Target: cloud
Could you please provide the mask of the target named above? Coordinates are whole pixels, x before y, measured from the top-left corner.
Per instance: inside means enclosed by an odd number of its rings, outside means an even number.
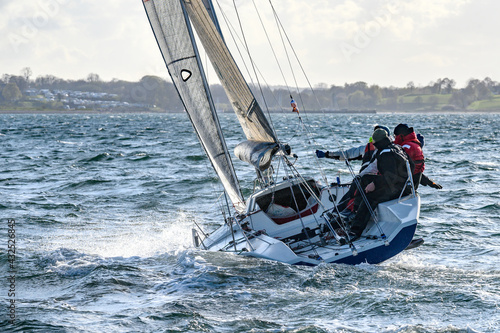
[[[122,1],[112,0],[105,2],[100,1],[38,0],[19,0],[6,5],[0,16],[1,22],[9,22],[0,26],[0,33],[8,38],[0,41],[3,52],[0,56],[0,72],[15,74],[23,67],[31,67],[36,75],[52,74],[66,78],[82,78],[92,71],[98,73],[105,79],[116,77],[137,81],[143,74],[149,73],[141,50],[156,50],[155,62],[161,63],[161,56],[158,52],[141,1]]]
[[[500,80],[500,69],[496,69],[498,19],[497,14],[500,10],[500,2],[492,0],[335,0],[273,0],[273,5],[312,83],[323,82],[339,84],[360,80],[386,85],[405,84],[409,81],[427,83],[443,73],[459,82],[475,75],[487,75]],[[106,80],[114,78],[137,80],[144,75],[168,76],[141,2],[137,0],[19,0],[0,2],[0,34],[5,37],[0,40],[0,73],[18,74],[23,67],[31,67],[35,76],[49,74],[72,79],[84,78],[90,73],[96,73]],[[271,84],[282,84],[281,75],[275,68],[272,52],[262,30],[252,2],[237,0],[237,4],[242,6],[240,13],[254,59]],[[275,32],[276,25],[267,0],[255,0],[282,66],[289,70],[286,57],[292,55],[292,47],[287,46],[288,55],[283,51],[281,36]],[[233,0],[219,0],[227,15],[234,20]],[[352,52],[347,56],[342,48],[347,46]],[[300,72],[300,67],[294,63],[292,67]],[[233,21],[235,28],[239,29],[238,23]]]
[[[427,52],[416,54],[402,60],[410,65],[419,65],[423,64],[427,66],[440,67],[447,67],[451,66],[456,65],[455,61],[456,59],[455,57],[451,57],[448,55],[442,55],[434,53]]]

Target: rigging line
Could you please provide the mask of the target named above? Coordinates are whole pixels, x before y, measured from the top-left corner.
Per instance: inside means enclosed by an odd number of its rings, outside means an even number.
[[[296,83],[297,89],[302,105],[304,106],[302,95],[298,90],[298,86],[295,77],[292,65],[286,47],[281,31],[282,29],[289,44],[302,71],[317,102],[320,107],[321,105],[315,91],[312,87],[308,78],[291,42],[286,32],[272,3],[271,0],[269,2],[273,11],[278,28],[287,57],[289,65]],[[321,174],[323,181],[328,185],[328,180],[326,175],[322,168],[318,158],[316,158],[316,164]],[[299,118],[304,127],[309,138],[317,145],[318,145],[312,134],[307,126],[303,122],[301,117],[299,115]],[[335,139],[343,155],[344,153],[340,144]],[[354,178],[354,173],[350,170],[353,178]],[[331,195],[329,187],[328,189],[329,196]],[[325,113],[323,110],[323,116]],[[333,135],[333,129],[331,129]],[[337,207],[337,205],[334,206]]]
[[[244,59],[240,49],[237,42],[238,40],[242,45],[243,42],[235,31],[236,31],[230,21],[228,21],[227,17],[223,11],[222,13],[229,31],[237,49],[244,66],[250,79],[252,84],[255,86],[257,85],[253,81],[253,77],[248,69],[246,61],[242,60]],[[258,73],[271,93],[277,106],[279,106],[280,110],[284,113],[285,111],[278,101],[278,99],[272,90],[271,87],[258,67],[255,67]],[[253,63],[256,66],[255,62],[253,62],[253,59],[250,59]],[[242,48],[245,48],[244,44]],[[235,35],[233,35],[233,30],[234,32]],[[236,34],[236,38],[234,37]],[[246,50],[248,54],[248,50]],[[261,97],[264,98],[264,96]],[[220,9],[220,4],[219,7]]]
[[[272,0],[269,0],[270,5],[272,9],[281,36],[281,31],[283,31],[283,33],[290,47],[305,78],[311,90],[315,96],[319,106],[321,106],[321,104],[314,91],[307,75],[302,65],[293,45],[289,38],[279,17],[272,3]],[[299,97],[301,97],[300,93],[298,90],[298,85],[296,81],[294,73],[292,68],[292,74],[295,80],[296,87],[299,94]],[[282,41],[284,45],[284,40],[282,37]],[[291,62],[289,59],[289,63],[291,67]],[[286,45],[285,44],[284,47],[286,51]],[[288,52],[286,52],[287,56],[288,59]]]
[[[293,174],[295,171],[296,177],[297,177],[301,179],[304,183],[306,187],[306,188],[311,195],[315,197],[315,198],[323,209],[326,210],[326,208],[320,200],[309,186],[305,179],[295,168],[287,159],[288,163],[287,164],[292,171]],[[342,229],[342,230],[347,231],[347,225],[343,219],[341,217],[341,224],[339,224]],[[335,202],[333,202],[335,211],[339,214],[338,206]],[[322,168],[319,164],[318,158],[316,158],[316,162],[318,163],[318,168],[323,172]],[[332,194],[330,190],[330,187],[327,188],[328,194],[331,198]],[[326,177],[327,176],[323,174],[325,179]],[[327,181],[327,185],[328,187],[328,182]]]
[[[281,166],[283,162],[283,169],[286,176],[288,179],[288,171],[286,167],[282,158],[278,158],[278,166],[276,172],[274,173],[275,175],[274,180],[275,184],[277,184]],[[276,187],[272,187],[272,200],[274,204],[274,196],[277,190],[276,191]]]
[[[258,86],[262,96],[264,97],[264,95],[255,67],[252,56],[251,56],[247,41],[245,35],[240,17],[239,12],[237,8],[235,0],[233,0],[233,3],[234,7],[237,17],[241,32],[246,50],[247,50],[248,56],[250,60]],[[270,119],[269,120],[271,123],[271,127],[273,128],[274,132],[276,132],[275,128],[274,128],[267,103],[265,98],[263,98],[264,103]]]
[[[278,30],[282,39],[282,44],[283,42],[285,52],[287,56],[288,62],[290,66],[297,90],[303,106],[304,106],[302,95],[298,89],[298,85],[295,74],[292,67],[290,58],[288,54],[286,46],[283,39],[282,31],[287,40],[296,59],[303,73],[314,96],[317,101],[319,106],[321,106],[317,95],[310,82],[300,61],[293,45],[290,40],[272,3],[272,0],[269,0],[272,9],[278,26]],[[363,199],[376,223],[379,228],[377,219],[369,203],[365,194],[359,183],[355,179],[355,183],[359,190]],[[347,165],[352,177],[355,178],[355,175],[351,165],[345,155],[344,150],[340,149],[342,154],[343,155]],[[241,23],[238,12],[237,12],[241,30]],[[324,180],[326,180],[326,175],[322,172]],[[307,134],[310,134],[306,126],[305,126]],[[337,145],[341,148],[340,144],[337,140]],[[259,84],[259,88],[262,89],[260,83]],[[251,60],[251,57],[249,52],[249,56]],[[332,127],[332,134],[334,134]],[[255,67],[253,67],[253,68],[255,72]],[[299,115],[299,119],[302,120]],[[259,83],[258,77],[257,80]],[[245,43],[246,45],[246,38]],[[234,1],[233,2],[235,5]],[[255,7],[255,2],[254,5]],[[259,17],[260,19],[260,14]],[[243,29],[242,32],[243,34]],[[243,36],[245,39],[244,35]],[[248,46],[247,49],[248,51]],[[323,113],[324,115],[324,110]],[[252,64],[253,65],[253,61]]]
[[[256,65],[251,56],[248,47],[245,46],[245,42],[242,41],[236,30],[227,17],[226,13],[223,10],[219,2],[217,0],[217,4],[222,15],[235,46],[242,61],[248,76],[253,86],[258,86],[260,89],[261,96],[266,108],[269,117],[270,125],[276,134],[276,130],[273,124],[273,120],[270,114],[268,106],[261,87],[260,83],[255,84],[253,80],[253,76],[251,75],[246,62],[240,49],[237,42],[238,41],[242,44],[243,48],[246,52],[250,59],[254,71],[256,70],[270,91],[276,103],[280,108],[283,113],[284,111],[275,95],[272,91],[269,84],[268,84],[263,75],[258,68],[255,67]],[[256,73],[257,79],[258,82],[258,77]]]
[[[309,184],[300,174],[294,167],[286,157],[282,158],[286,161],[293,175],[295,171],[296,177],[301,180],[305,188],[310,195],[314,198],[318,205],[322,207],[326,212],[326,208],[323,204],[320,199],[312,189]],[[328,227],[336,239],[338,235],[332,226],[329,220],[325,219]],[[342,230],[347,234],[347,225],[341,217],[339,225]],[[314,214],[313,214],[316,225],[320,228],[320,223]],[[302,186],[299,185],[302,195],[305,197]],[[332,194],[328,186],[327,191],[331,198]],[[333,201],[335,210],[339,213],[337,206]],[[313,248],[313,244],[311,244],[311,248]],[[302,218],[301,220],[303,225]],[[296,205],[298,207],[297,202]]]
[[[280,34],[285,51],[287,55],[287,58],[291,68],[293,74],[293,68],[291,65],[291,61],[287,51],[286,50],[286,46],[284,42],[283,36],[279,27],[281,23],[279,20],[279,18],[273,8],[273,12],[274,12]],[[326,184],[328,184],[328,179],[327,181],[326,175],[319,164],[319,161],[315,161],[318,163],[318,166],[321,171],[322,177]],[[256,73],[256,71],[254,63],[247,46],[246,45],[246,49],[251,62],[255,73]],[[305,124],[303,124],[302,119],[299,117],[306,132],[309,137],[313,137],[312,136],[309,130]],[[227,25],[231,27],[231,25],[227,23],[227,18],[224,13],[220,7],[220,6],[219,2],[218,5],[222,12]],[[238,18],[240,25],[240,29],[243,31],[241,24],[241,20],[239,19],[239,15],[236,6],[235,6],[237,14],[238,14]],[[259,86],[262,95],[263,97],[262,88],[259,81],[258,82]],[[266,103],[266,107],[269,114],[269,109],[265,99],[264,97],[264,102]],[[299,96],[303,105],[302,96],[299,91]],[[261,20],[261,22],[263,26],[264,31],[266,32],[266,36],[267,36],[267,32]],[[231,29],[230,31],[234,41],[236,41],[236,40],[233,35]],[[272,124],[272,117],[270,117],[271,122],[271,126],[275,127]],[[260,20],[261,19],[260,14],[257,10],[258,15],[259,15]],[[239,49],[238,47],[238,51],[240,52],[240,56],[243,58]],[[288,90],[290,93],[290,90],[288,84],[287,85]],[[245,38],[245,43],[243,44],[247,45],[246,40]],[[295,75],[293,75],[295,80],[296,83],[296,80]],[[271,47],[273,51],[274,54],[274,50],[271,45]],[[255,74],[257,78],[257,81],[259,77]],[[288,38],[287,36],[287,38],[290,44],[291,44]],[[296,58],[298,58],[295,52]],[[246,69],[249,70],[248,69],[245,64]],[[314,92],[311,86],[311,90]],[[314,138],[312,141],[315,142]],[[293,44],[292,46],[292,51],[293,49]],[[317,96],[315,95],[315,96],[317,100]],[[304,71],[302,67],[301,65],[302,70]],[[272,8],[272,4],[271,2],[271,6]],[[286,37],[286,33],[285,31],[285,35]],[[275,96],[274,93],[273,96]],[[234,0],[233,3],[234,5]],[[255,2],[254,5],[255,7]],[[280,69],[281,71],[281,66]],[[297,89],[298,91],[298,86]]]
[[[278,27],[281,35],[282,30],[285,37],[287,41],[290,46],[292,51],[305,78],[308,83],[309,87],[315,98],[319,106],[321,107],[321,104],[316,93],[312,86],[308,77],[296,52],[294,47],[289,38],[274,7],[272,0],[268,0],[273,11]],[[340,145],[339,141],[335,140],[339,149],[344,157],[345,160],[349,168],[352,178],[356,177],[345,155],[344,151]],[[303,105],[302,96],[299,91],[299,96],[301,101]],[[332,136],[335,137],[333,130],[331,127]],[[295,80],[295,76],[293,73],[293,68],[292,73]],[[286,45],[284,45],[285,51],[286,51]],[[289,63],[291,67],[291,62],[289,59]],[[288,51],[286,53],[288,59]],[[326,113],[323,111],[323,116]],[[282,40],[283,44],[284,42],[283,38]],[[317,142],[314,140],[313,138],[313,142]],[[298,85],[297,88],[298,90]]]
[[[313,94],[315,97],[321,109],[321,104],[311,85],[307,76],[296,53],[293,45],[288,37],[285,30],[273,5],[271,0],[269,0],[270,5],[272,9],[283,46],[295,83],[297,92],[299,96],[304,111],[306,111],[302,96],[300,92],[289,54],[288,53],[287,49],[283,35],[284,34],[286,38],[305,77]],[[312,135],[312,134],[302,120],[302,119],[299,115],[299,119],[305,130],[308,137],[318,146],[319,146]],[[326,184],[328,184],[328,181],[326,175],[322,169],[320,164],[317,159],[317,165],[320,170],[322,177]],[[287,87],[291,97],[292,96],[288,85],[287,83]]]
[[[309,140],[313,142],[316,146],[320,146],[319,145],[315,140],[312,133],[303,121],[301,117],[299,115],[299,122],[305,132],[308,139]],[[320,172],[322,180],[324,181],[327,186],[329,184],[326,174],[321,166],[319,162],[319,158],[315,157],[315,162],[317,167]],[[310,148],[304,144],[304,148],[307,150]]]
[[[327,185],[329,184],[328,179],[322,167],[320,161],[319,163],[319,158],[315,157],[314,160],[319,171],[322,179],[325,183]],[[312,137],[312,133],[310,132],[308,128],[303,122],[301,118],[299,117],[301,123],[306,133],[306,135],[309,139]],[[304,143],[304,145],[307,151],[309,147],[307,147]],[[313,141],[314,143],[314,138]]]
[[[246,50],[250,59],[252,59],[248,46],[242,24],[237,6],[235,0],[233,0],[233,4],[234,8],[237,18],[244,44]],[[258,78],[256,73],[255,71],[255,67],[253,63],[253,61],[251,61],[252,68],[256,77],[257,82],[258,82]]]
[[[240,49],[236,43],[237,39],[241,44],[244,44],[237,33],[234,27],[228,19],[219,2],[217,0],[217,4],[222,14],[229,31],[237,49],[241,59],[244,59]],[[271,93],[277,106],[278,106],[282,113],[286,114],[286,113],[283,107],[280,103],[274,92],[262,73],[253,60],[253,58],[249,58],[258,74],[260,76]],[[291,94],[290,90],[282,69],[277,58],[276,54],[269,37],[268,36],[267,31],[261,18],[260,12],[256,8],[262,26],[274,55],[276,61],[281,73],[289,94]],[[243,61],[246,70],[251,80],[252,84],[256,85],[253,81],[253,77],[250,73],[245,61]],[[249,55],[249,50],[242,46]],[[261,97],[265,100],[264,96]],[[256,6],[254,2],[254,7]]]
[[[300,119],[298,126],[297,127],[299,128],[294,130],[295,132],[290,131],[292,135],[290,136],[292,137],[288,138],[286,142],[290,143],[296,137],[301,133],[307,131],[306,127]],[[307,152],[308,148],[304,143],[304,145],[304,149],[305,148]],[[307,133],[306,134],[307,136]]]
[[[359,180],[355,175],[354,177],[354,172],[351,165],[348,161],[347,158],[345,161],[348,168],[350,172],[353,176],[353,181],[365,204],[378,229],[381,234],[382,238],[384,238],[385,234],[382,229],[379,223],[377,216],[375,214],[374,210],[373,210],[369,201],[363,189]],[[343,151],[342,152],[344,158],[346,157]],[[352,187],[352,182],[351,185]]]
[[[248,76],[249,77],[252,84],[255,85],[253,81],[253,78],[247,66],[247,63],[243,60],[244,58],[242,53],[239,47],[238,46],[237,39],[243,44],[243,43],[237,34],[236,30],[231,23],[228,18],[225,12],[222,8],[219,2],[217,1],[218,8],[222,15],[232,39],[240,57],[243,61],[242,61]],[[235,33],[237,38],[234,35]],[[233,33],[234,30],[234,34]]]
[[[304,184],[309,193],[314,196],[314,197],[318,202],[323,209],[327,209],[326,208],[319,198],[309,185],[306,180],[298,171],[295,167],[288,159],[286,156],[283,156],[287,165],[295,177],[300,179]]]
[[[285,42],[283,38],[283,33],[284,33],[292,50],[295,55],[294,47],[286,34],[285,30],[281,23],[272,3],[271,0],[269,0],[270,5],[272,9],[277,27],[278,33],[279,31],[280,36],[289,66],[290,66],[290,70],[295,83],[295,87],[296,91],[299,96],[302,106],[303,110],[306,111],[305,105],[302,96],[299,89],[297,80],[295,74]],[[292,95],[289,86],[287,86],[291,99]],[[303,69],[303,73],[307,80],[307,77]],[[300,66],[300,61],[298,61],[297,55],[296,58]]]
[[[272,9],[281,37],[282,35],[281,33],[282,31],[287,41],[290,46],[292,51],[299,66],[308,84],[309,88],[314,96],[321,110],[321,103],[314,89],[311,84],[309,79],[296,52],[294,47],[288,36],[284,27],[272,3],[272,0],[268,0]],[[291,60],[289,59],[288,52],[286,52],[287,58],[291,67]],[[282,36],[282,43],[284,44],[285,52],[287,49]],[[301,93],[298,91],[302,103],[303,105],[302,97]],[[322,112],[324,116],[325,114],[324,109]],[[339,143],[339,149],[341,147]],[[332,129],[332,134],[334,134],[333,131]],[[298,90],[298,85],[296,89]],[[292,73],[293,75],[293,68]],[[295,79],[295,74],[294,77]]]
[[[312,240],[306,227],[302,217],[300,213],[298,202],[292,187],[293,183],[294,182],[289,182],[290,186],[289,186],[291,194],[298,212],[297,212],[304,232],[307,238],[309,245],[314,252],[317,257],[319,257],[319,255],[313,245]],[[300,188],[300,183],[296,185]],[[303,191],[302,194],[304,195]]]
[[[294,71],[293,72],[293,67],[289,56],[285,42],[283,38],[284,29],[281,25],[278,17],[276,11],[275,11],[273,6],[271,0],[269,0],[270,5],[272,9],[276,24],[277,25],[277,29],[280,35],[280,39],[281,39],[288,63],[296,86],[297,92],[298,94],[298,86]],[[290,47],[293,49],[293,45],[289,42]],[[283,29],[283,34],[282,32]]]
[[[271,50],[284,82],[290,96],[292,98],[292,94],[290,90],[290,87],[286,79],[286,77],[276,54],[275,49],[273,46],[266,28],[261,16],[260,12],[256,5],[255,0],[252,0],[255,10],[259,18],[262,27],[265,34]],[[287,56],[288,62],[290,66],[291,71],[295,81],[296,82],[294,74],[285,44],[284,43],[282,35],[278,25],[278,31],[280,35],[285,53]],[[301,94],[298,92],[303,107],[304,105]],[[288,141],[289,142],[298,134],[294,134]],[[284,111],[278,101],[277,101],[282,111]],[[273,96],[276,101],[276,97],[273,92]],[[299,118],[302,122],[300,116]],[[302,124],[304,127],[303,123]]]
[[[312,86],[308,77],[296,52],[294,47],[289,38],[273,5],[272,0],[268,0],[273,11],[280,35],[282,30],[288,42],[300,68],[305,78],[308,83],[309,87],[321,110],[321,103],[315,91]],[[290,65],[291,67],[291,62],[288,55],[288,52],[286,52],[286,45],[284,45],[285,51]],[[299,97],[304,108],[303,98],[302,100],[302,94],[298,91]],[[338,142],[338,146],[344,155],[342,148]],[[324,109],[322,111],[323,115],[325,115]],[[284,44],[283,36],[282,38],[282,43]],[[331,129],[333,135],[334,134],[333,129]],[[297,90],[298,90],[298,86],[296,82]],[[316,143],[315,139],[312,141]],[[291,69],[293,75],[293,69]],[[353,178],[354,176],[353,172],[352,174]],[[294,76],[295,79],[295,75]]]
[[[319,206],[320,199],[318,194],[317,196],[316,193],[309,185],[306,180],[306,182],[302,184],[304,184],[308,193],[310,194],[318,205]],[[302,187],[300,183],[299,186],[298,184],[299,188],[303,197],[306,198],[306,196]],[[316,223],[319,228],[320,224],[318,220],[315,215],[316,214],[312,214]],[[298,207],[297,203],[295,203],[297,207]],[[312,210],[312,206],[310,209]],[[317,184],[316,187],[317,189]],[[307,204],[306,207],[307,209]]]
[[[361,185],[361,183],[354,173],[352,166],[349,161],[344,150],[340,147],[340,143],[338,143],[339,148],[342,155],[345,161],[347,167],[353,179],[353,180],[351,184],[351,187],[353,182],[355,185],[363,201],[367,207],[368,210],[383,238],[385,237],[385,234],[382,229],[380,225],[377,217]],[[333,129],[331,129],[332,131],[332,135],[333,133]]]
[[[275,59],[277,65],[280,71],[282,77],[287,87],[288,91],[290,91],[288,87],[289,87],[286,78],[282,69],[275,51],[273,47],[266,28],[263,21],[259,11],[256,5],[255,0],[252,0],[255,10],[259,18],[260,22],[265,34],[270,47]]]
[[[290,191],[294,200],[295,205],[298,211],[297,213],[300,213],[299,206],[292,188],[292,184],[298,186],[304,198],[305,198],[305,194],[303,190],[301,185],[303,184],[307,191],[316,201],[320,205],[325,208],[322,204],[319,198],[309,185],[304,177],[294,168],[292,163],[288,159],[286,156],[280,156],[279,160],[279,164],[283,163],[284,167],[284,170],[287,179],[293,179],[289,181],[290,187]],[[304,221],[303,223],[302,217],[298,214],[304,229],[305,231]],[[296,185],[294,179],[298,179],[299,181]],[[315,219],[318,225],[319,225],[316,218]],[[290,177],[289,172],[292,172]],[[289,166],[287,168],[284,166]]]

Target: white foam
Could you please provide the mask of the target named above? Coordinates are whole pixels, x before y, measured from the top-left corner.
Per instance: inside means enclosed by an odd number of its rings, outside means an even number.
[[[164,219],[160,217],[149,217],[143,221],[123,221],[123,227],[117,226],[115,222],[110,228],[106,228],[97,231],[93,230],[86,231],[84,237],[78,237],[82,240],[75,245],[75,249],[87,253],[96,254],[103,257],[130,257],[135,256],[144,257],[148,257],[163,253],[168,253],[175,255],[192,247],[191,234],[191,229],[193,226],[193,217],[180,211],[176,216],[166,216]]]

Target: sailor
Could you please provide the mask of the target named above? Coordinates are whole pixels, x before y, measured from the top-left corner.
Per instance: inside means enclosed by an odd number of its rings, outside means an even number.
[[[424,145],[424,137],[420,134],[415,134],[414,130],[406,124],[400,124],[395,127],[394,131],[395,139],[394,143],[398,144],[403,147],[415,164],[415,170],[413,176],[415,187],[416,190],[419,184],[437,189],[442,189],[442,186],[422,173],[425,169],[424,156],[422,149]]]
[[[395,138],[394,143],[400,145],[405,151],[415,164],[415,168],[413,174],[413,181],[416,190],[420,183],[423,172],[425,168],[424,154],[422,150],[421,145],[413,128],[405,124],[400,123],[395,127],[394,132]]]
[[[364,170],[369,164],[375,150],[375,147],[372,142],[370,137],[368,144],[360,146],[351,148],[344,151],[336,151],[332,152],[328,151],[324,152],[320,150],[315,151],[318,158],[322,158],[324,157],[339,160],[349,160],[347,161],[356,160],[362,160],[362,164],[360,170],[360,172]],[[377,125],[374,127],[374,131],[380,128],[386,131],[388,136],[390,135],[390,131],[388,127],[381,125]]]
[[[344,218],[348,218],[354,210],[355,203],[353,199],[357,190],[356,182],[360,181],[362,175],[366,175],[364,179],[368,179],[369,175],[377,175],[376,163],[374,163],[367,169],[368,166],[376,149],[372,142],[372,137],[370,137],[366,145],[351,148],[345,151],[325,152],[317,150],[316,155],[320,158],[325,157],[340,160],[362,160],[362,164],[360,169],[360,173],[353,181],[347,193],[341,199],[337,208]],[[390,135],[390,131],[388,127],[381,125],[375,125],[374,131],[380,128],[386,131],[388,137]]]
[[[442,189],[442,186],[430,178],[423,174],[425,168],[424,157],[422,149],[424,145],[424,137],[420,134],[415,134],[414,130],[405,124],[400,124],[394,129],[395,139],[395,143],[401,145],[416,165],[415,172],[413,176],[416,190],[419,184],[437,189]],[[375,150],[370,137],[370,142],[365,146],[354,147],[344,151],[324,152],[317,149],[316,154],[319,158],[324,157],[339,160],[357,160],[362,159],[362,164],[360,170],[361,175],[366,168],[370,164],[371,158]],[[381,128],[385,130],[390,138],[390,131],[388,127],[381,125],[375,125],[374,130]],[[344,198],[352,198],[355,188],[353,186]],[[346,208],[343,199],[339,207],[341,211]]]
[[[405,187],[408,175],[406,163],[409,162],[413,166],[404,150],[399,146],[392,143],[385,130],[380,128],[375,130],[372,136],[373,143],[377,150],[372,158],[376,165],[378,172],[376,177],[371,176],[369,184],[362,176],[361,180],[361,185],[366,195],[366,198],[372,209],[375,209],[378,203],[388,201],[397,198],[401,193]],[[352,220],[349,234],[350,242],[360,237],[368,222],[370,217],[370,212],[365,200],[361,200],[355,216]]]

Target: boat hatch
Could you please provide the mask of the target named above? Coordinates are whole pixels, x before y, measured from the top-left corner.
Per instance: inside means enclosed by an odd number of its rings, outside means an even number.
[[[282,224],[299,218],[299,215],[303,217],[315,213],[318,208],[317,203],[310,192],[311,188],[317,197],[321,193],[316,183],[313,179],[307,181],[307,186],[303,183],[292,185],[273,192],[267,192],[255,199],[259,207],[272,219],[278,224]]]

